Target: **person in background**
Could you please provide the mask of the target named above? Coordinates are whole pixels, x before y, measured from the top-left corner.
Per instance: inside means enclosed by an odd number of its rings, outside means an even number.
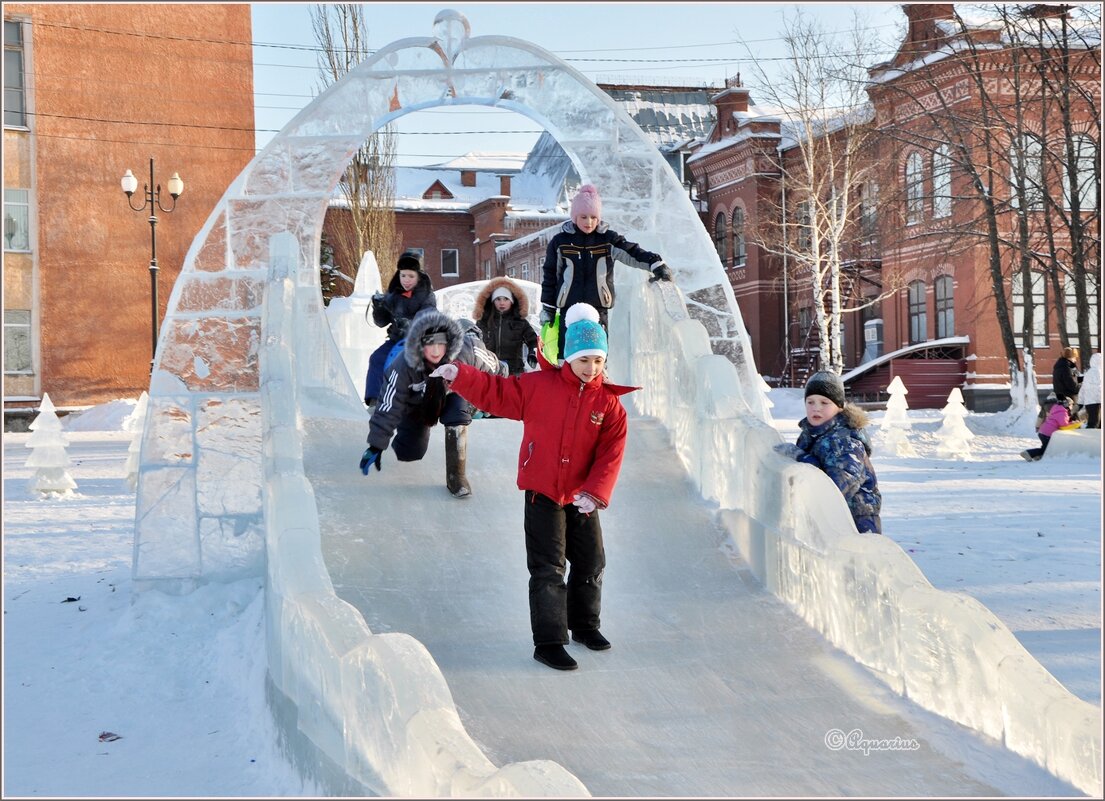
[[[525,494],[524,526],[529,577],[529,605],[535,660],[557,670],[575,670],[579,665],[565,649],[570,637],[594,652],[612,647],[600,631],[601,591],[606,562],[599,514],[610,502],[623,459],[627,434],[627,415],[619,398],[637,388],[620,386],[603,381],[608,339],[595,309],[579,303],[566,311],[565,364],[501,379],[462,365],[443,365],[430,374],[450,382],[451,389],[496,416],[524,421],[516,484]]]
[[[1076,421],[1072,422],[1071,413],[1073,402],[1068,396],[1057,399],[1050,409],[1045,420],[1041,425],[1037,433],[1041,443],[1040,448],[1031,448],[1021,452],[1020,456],[1027,461],[1038,461],[1044,454],[1055,431],[1062,429],[1072,429],[1080,426]]]
[[[549,242],[542,270],[540,324],[553,323],[557,314],[580,302],[590,305],[598,311],[600,325],[607,331],[608,310],[615,304],[614,279],[614,261],[652,272],[651,282],[672,280],[671,270],[658,254],[645,250],[611,229],[601,220],[602,202],[597,189],[593,185],[587,184],[579,188],[570,205],[570,218]],[[557,354],[563,353],[565,327],[562,323],[558,335]]]
[[[1086,411],[1086,428],[1093,429],[1100,429],[1100,411],[1102,391],[1102,354],[1098,352],[1091,355],[1088,369],[1083,376],[1078,396],[1079,402]]]
[[[537,368],[537,357],[538,341],[537,334],[527,319],[529,312],[529,301],[524,291],[508,277],[498,277],[489,281],[476,297],[473,314],[481,332],[485,345],[506,363],[511,375],[523,373],[528,365],[531,370]]]
[[[466,433],[474,412],[471,405],[460,396],[448,391],[443,381],[426,375],[440,365],[460,362],[497,375],[502,371],[500,361],[482,346],[477,337],[464,335],[461,324],[436,309],[428,309],[417,314],[410,324],[401,355],[387,369],[380,396],[369,422],[368,446],[358,463],[362,473],[368,477],[371,466],[380,472],[382,454],[390,443],[397,459],[402,462],[422,460],[427,450],[432,427],[440,421],[445,427],[446,467],[446,486],[454,497],[465,498],[471,495],[471,488],[466,478]]]
[[[818,467],[830,477],[844,496],[859,533],[881,533],[881,495],[873,466],[870,460],[871,445],[865,429],[868,419],[865,412],[853,404],[846,403],[844,385],[839,375],[830,371],[815,372],[808,380],[804,389],[806,416],[799,424],[801,429],[793,454],[798,461]]]
[[[388,356],[394,347],[404,338],[410,322],[417,313],[425,309],[436,309],[436,300],[429,275],[423,269],[421,254],[416,251],[406,251],[397,259],[397,270],[390,280],[387,292],[374,294],[371,299],[371,309],[374,323],[379,327],[388,326],[387,338],[370,356],[365,388],[364,400],[368,407],[374,406],[379,395]]]
[[[1082,379],[1078,372],[1076,360],[1078,356],[1077,348],[1065,347],[1053,366],[1052,379],[1053,390],[1059,400],[1066,398],[1074,399],[1078,396],[1080,383]]]

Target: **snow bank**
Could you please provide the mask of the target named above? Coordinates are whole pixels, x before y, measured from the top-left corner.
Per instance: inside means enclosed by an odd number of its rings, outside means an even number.
[[[776,453],[781,437],[747,402],[733,364],[711,353],[709,338],[700,323],[680,315],[670,286],[622,291],[611,316],[612,342],[634,342],[633,353],[613,348],[609,365],[613,381],[644,387],[628,397],[641,414],[657,417],[668,429],[675,449],[704,498],[719,503],[721,518],[740,553],[763,584],[817,630],[896,690],[925,708],[988,735],[1089,794],[1102,795],[1102,710],[1070,693],[1031,656],[1003,623],[973,597],[934,589],[907,554],[891,538],[858,534],[841,493],[823,472]],[[1060,438],[1062,453],[1075,437]],[[787,415],[798,410],[785,403]]]
[[[124,431],[124,424],[134,411],[137,405],[137,399],[118,399],[101,405],[95,406],[79,413],[68,415],[64,420],[66,431]]]
[[[1042,459],[1048,460],[1073,457],[1087,457],[1100,460],[1102,452],[1102,429],[1078,429],[1069,431],[1057,431],[1053,434]]]

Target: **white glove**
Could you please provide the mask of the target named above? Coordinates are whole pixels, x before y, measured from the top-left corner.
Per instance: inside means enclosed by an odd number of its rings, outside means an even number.
[[[596,507],[595,501],[587,495],[576,494],[574,497],[573,503],[579,510],[582,514],[589,514],[595,511]]]
[[[458,376],[458,369],[456,365],[451,363],[439,365],[428,377],[439,377],[448,382],[452,382]]]

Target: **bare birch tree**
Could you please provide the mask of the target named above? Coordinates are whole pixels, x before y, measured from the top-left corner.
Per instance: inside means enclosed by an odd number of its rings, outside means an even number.
[[[842,316],[875,304],[892,291],[881,282],[885,280],[866,258],[874,243],[862,220],[871,213],[872,193],[863,189],[877,172],[871,108],[863,91],[867,72],[846,54],[864,51],[859,20],[848,35],[829,34],[799,11],[784,21],[783,34],[787,56],[785,68],[771,75],[753,58],[753,78],[760,107],[776,109],[782,123],[784,141],[791,136],[797,143],[780,156],[777,167],[783,184],[776,208],[762,215],[753,236],[762,248],[782,258],[800,290],[809,293],[816,328],[820,368],[842,373],[845,361]],[[875,295],[865,294],[860,287],[866,277],[867,284],[880,289]]]
[[[385,127],[372,135],[356,152],[339,182],[340,191],[348,212],[342,209],[331,215],[330,231],[333,246],[340,259],[351,262],[340,265],[342,272],[355,279],[364,252],[373,250],[380,268],[382,285],[386,287],[394,271],[401,245],[401,238],[396,228],[394,208],[396,135],[390,127]],[[346,75],[370,54],[363,4],[318,4],[311,7],[312,27],[321,48],[318,57],[321,79],[320,92]],[[349,294],[350,286],[335,294]]]

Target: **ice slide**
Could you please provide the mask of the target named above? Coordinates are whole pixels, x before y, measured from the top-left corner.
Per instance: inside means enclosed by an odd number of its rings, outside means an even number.
[[[401,464],[385,453],[382,471],[365,478],[356,467],[368,421],[310,419],[305,422],[304,464],[318,501],[323,552],[337,595],[360,610],[373,633],[406,632],[422,642],[440,668],[468,733],[496,765],[545,758],[566,767],[595,796],[901,796],[1080,795],[1076,790],[993,742],[904,700],[819,636],[754,579],[675,458],[665,429],[653,419],[633,415],[622,478],[610,509],[602,513],[608,564],[604,582],[603,630],[614,643],[610,652],[592,653],[577,644],[569,646],[581,669],[562,675],[531,659],[521,493],[513,481],[522,423],[501,419],[477,420],[469,430],[469,476],[475,495],[459,502],[444,487],[443,434],[437,426],[423,462]]]

